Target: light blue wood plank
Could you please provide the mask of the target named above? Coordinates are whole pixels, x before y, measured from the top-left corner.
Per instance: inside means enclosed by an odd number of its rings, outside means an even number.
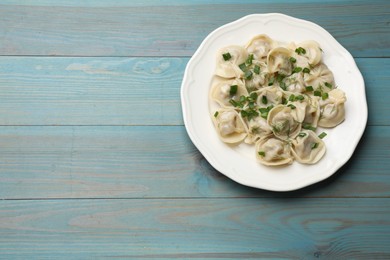
[[[118,0],[114,1],[110,0],[90,0],[86,1],[70,0],[58,0],[54,1],[50,0],[25,0],[22,2],[19,0],[4,0],[0,3],[3,5],[18,6],[44,6],[89,7],[123,7],[146,6],[185,6],[204,5],[227,4],[256,4],[263,3],[261,4],[278,3],[306,3],[323,3],[323,0],[295,0],[291,1],[281,0],[216,0],[212,1],[208,0],[193,0],[189,1],[175,0],[134,0],[130,1],[126,0]],[[356,4],[366,3],[366,0],[355,0],[353,1],[344,1],[345,3],[352,2]],[[340,0],[329,0],[328,3],[334,3],[340,2]]]
[[[12,127],[0,127],[0,199],[80,198],[136,198],[247,197],[301,196],[308,197],[390,197],[390,160],[390,127],[369,127],[351,160],[338,172],[327,180],[299,191],[284,194],[280,194],[244,187],[230,180],[214,170],[189,140],[183,126],[148,127],[136,126],[131,127],[115,126],[84,126],[74,127],[58,126],[44,127],[40,126]]]
[[[292,199],[185,199],[175,200],[144,199],[136,200],[58,200],[28,201],[0,201],[0,255],[11,260],[17,257],[25,259],[48,257],[68,258],[129,258],[186,259],[223,258],[238,259],[242,258],[311,259],[319,258],[334,259],[388,259],[390,255],[390,221],[390,199]]]
[[[212,31],[222,25],[249,14],[278,12],[315,22],[326,29],[349,50],[357,57],[390,57],[390,50],[387,45],[390,40],[389,15],[390,3],[386,1],[339,1],[325,2],[281,1],[272,3],[268,0],[250,3],[245,5],[238,1],[222,1],[212,5],[203,1],[180,4],[176,1],[147,7],[140,5],[138,0],[133,6],[130,1],[124,5],[120,3],[107,6],[108,1],[95,5],[99,1],[81,1],[77,5],[74,0],[65,6],[63,0],[57,5],[44,0],[31,5],[27,2],[21,5],[7,3],[0,5],[0,55],[45,55],[78,56],[187,56],[192,55],[203,39]],[[344,13],[348,9],[348,16]]]
[[[179,91],[185,66],[189,59],[183,58],[149,58],[145,59],[135,58],[70,58],[0,57],[0,125],[56,125],[60,124],[71,125],[139,125],[182,124],[182,120]]]
[[[381,59],[356,59],[357,64],[364,78],[366,87],[366,93],[368,104],[368,125],[390,125],[390,106],[389,102],[390,98],[389,90],[390,74],[387,72],[390,71],[390,59],[385,58]]]
[[[0,57],[0,125],[183,125],[180,100],[180,88],[184,71],[189,58],[77,58]],[[390,59],[355,59],[365,79],[367,96],[369,108],[369,125],[390,125],[390,93],[387,88],[389,81]]]

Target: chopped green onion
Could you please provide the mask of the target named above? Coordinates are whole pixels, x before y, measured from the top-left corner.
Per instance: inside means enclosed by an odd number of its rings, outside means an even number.
[[[263,151],[259,151],[258,154],[263,157],[265,156],[265,152]]]
[[[273,78],[279,83],[279,87],[283,89],[283,90],[287,90],[287,86],[286,85],[284,81],[283,83],[283,81],[286,76],[286,75],[281,74],[277,73],[276,78]]]
[[[262,113],[268,112],[268,109],[266,108],[259,108],[259,112]]]
[[[247,69],[246,64],[244,63],[243,63],[239,65],[239,67],[244,73]]]
[[[258,112],[252,109],[248,109],[246,110],[242,110],[241,113],[242,117],[247,117],[249,121],[250,120],[253,118],[258,116],[259,114]]]
[[[217,110],[214,114],[215,119],[218,115],[219,113]]]
[[[267,104],[268,103],[267,96],[263,95],[262,98],[262,102],[263,104]]]
[[[314,143],[311,145],[311,149],[313,149],[317,148],[319,144],[318,143]]]
[[[230,99],[229,102],[231,104],[235,107],[243,108],[243,107],[245,103],[245,97],[244,97],[244,101],[242,101],[242,98],[243,96],[241,96],[240,101],[237,101],[233,99]]]
[[[302,126],[303,130],[304,129],[315,131],[317,129],[311,125],[307,123],[304,123]]]
[[[329,83],[327,82],[323,83],[325,84],[325,86],[331,89],[332,87],[333,86]]]
[[[258,75],[260,72],[260,66],[256,65],[255,64],[253,71],[254,73]]]
[[[289,104],[286,106],[292,108],[290,109],[295,109],[296,107],[296,106],[292,104]]]
[[[237,85],[231,85],[230,87],[230,91],[229,92],[230,96],[233,96],[237,93],[238,87]]]
[[[304,68],[303,71],[303,73],[310,73],[310,69],[308,68]]]
[[[328,135],[324,132],[323,132],[319,135],[317,136],[321,139],[322,139],[326,136]]]
[[[295,52],[300,55],[301,54],[306,54],[306,50],[304,48],[300,47],[299,46],[296,50],[295,48]]]
[[[267,119],[268,115],[268,111],[264,111],[266,112],[261,112],[260,114],[262,118]]]
[[[298,134],[299,138],[300,136],[301,138],[306,136],[307,134],[302,132]]]
[[[312,86],[306,86],[305,89],[306,87],[306,91],[313,91],[314,90]]]
[[[286,75],[280,74],[278,73],[276,77],[277,81],[280,82],[286,77]]]
[[[254,58],[253,54],[249,54],[249,55],[246,61],[245,62],[246,65],[251,65]]]
[[[323,93],[322,94],[322,100],[326,100],[329,96],[329,94],[325,92]]]
[[[228,51],[227,53],[222,54],[224,60],[227,61],[231,59],[231,55]]]
[[[271,78],[268,83],[268,86],[272,86],[274,82],[274,78]]]
[[[259,114],[257,111],[253,110],[249,111],[252,113],[250,115],[252,116],[247,119],[251,120],[250,119],[258,116]]]
[[[302,68],[300,67],[295,67],[292,72],[292,74],[297,73],[302,71]]]
[[[231,104],[235,107],[239,106],[239,103],[236,101],[232,99],[230,99],[229,102]]]
[[[271,105],[266,108],[259,108],[259,110],[261,117],[264,117],[262,118],[267,119],[269,111],[273,108],[273,105]]]
[[[252,71],[248,70],[246,71],[245,72],[244,77],[247,81],[248,80],[252,79],[253,75]]]
[[[322,96],[321,91],[316,90],[315,92],[314,90],[314,96],[318,96],[321,97]]]
[[[256,92],[254,92],[250,94],[249,98],[254,101],[257,99],[258,95]]]
[[[289,96],[289,101],[293,102],[294,101],[300,101],[304,100],[304,96],[302,95],[294,96],[296,95],[292,94]]]
[[[287,86],[285,82],[281,81],[279,84],[280,88],[282,88],[285,92],[287,90]]]
[[[289,59],[291,63],[295,63],[296,61],[297,60],[293,57],[290,57]]]

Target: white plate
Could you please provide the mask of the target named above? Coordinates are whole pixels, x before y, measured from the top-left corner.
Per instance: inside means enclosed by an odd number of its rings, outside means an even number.
[[[367,121],[367,107],[363,77],[357,67],[351,54],[344,48],[323,28],[313,23],[281,14],[272,13],[270,14],[255,14],[247,16],[218,28],[207,36],[188,63],[185,72],[181,88],[181,98],[184,122],[189,136],[194,144],[213,167],[226,176],[241,184],[262,189],[277,191],[288,191],[301,188],[328,178],[350,159],[364,131]],[[244,45],[256,34],[266,34],[276,40],[283,42],[313,40],[318,41],[323,51],[323,61],[331,69],[334,74],[336,85],[346,93],[347,101],[345,105],[346,111],[346,119],[342,124],[332,129],[326,129],[327,135],[324,139],[327,149],[325,156],[316,165],[304,165],[295,161],[292,165],[280,168],[265,167],[256,161],[254,147],[244,144],[233,148],[220,141],[215,130],[210,116],[208,95],[211,81],[215,69],[216,53],[220,48],[230,45]]]

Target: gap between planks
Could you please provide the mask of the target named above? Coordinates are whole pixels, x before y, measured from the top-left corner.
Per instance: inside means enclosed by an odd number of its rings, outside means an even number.
[[[295,191],[285,192],[277,192],[274,193],[270,191],[270,196],[263,196],[231,197],[168,197],[120,197],[116,198],[104,197],[95,197],[73,198],[10,198],[8,199],[0,198],[0,201],[59,201],[82,200],[120,200],[160,200],[164,201],[169,200],[228,200],[226,199],[233,200],[264,199],[321,199],[389,199],[390,196],[333,196],[308,196],[308,197],[300,195],[292,196],[287,195],[290,193],[299,192],[299,190]],[[264,190],[259,190],[263,192],[269,192]]]

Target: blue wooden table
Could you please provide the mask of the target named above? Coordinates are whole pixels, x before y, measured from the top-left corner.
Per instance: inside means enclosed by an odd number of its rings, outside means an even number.
[[[357,1],[277,0],[160,1],[156,0],[116,1],[36,0],[16,1],[0,1],[0,259],[63,258],[69,259],[122,258],[190,259],[195,258],[377,259],[390,259],[390,1]],[[241,186],[213,169],[191,142],[183,125],[180,100],[180,88],[186,64],[203,39],[217,27],[249,14],[278,12],[317,23],[330,32],[354,57],[365,80],[369,111],[368,125],[355,153],[348,163],[329,179],[295,192],[277,193]]]

